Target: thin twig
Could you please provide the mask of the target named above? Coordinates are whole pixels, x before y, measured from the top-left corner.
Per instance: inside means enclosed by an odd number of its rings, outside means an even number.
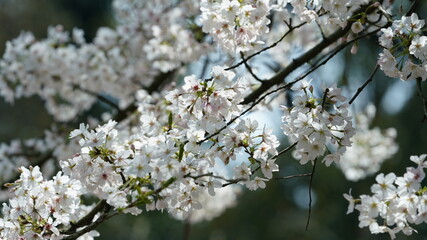
[[[417,94],[421,99],[423,106],[424,114],[422,120],[423,123],[426,119],[427,121],[427,100],[422,90],[422,86],[421,82],[422,80],[421,78],[417,78]]]
[[[246,62],[252,58],[260,54],[265,51],[274,47],[279,43],[288,35],[294,30],[306,24],[308,22],[304,22],[294,26],[288,25],[289,28],[287,32],[278,40],[271,45],[265,48],[264,48],[257,52],[253,54],[248,56],[247,58],[232,66],[225,69],[226,71],[231,70],[238,67]]]
[[[318,27],[322,37],[324,40],[326,37],[326,36],[322,28],[317,20],[316,21],[315,20],[316,24]]]
[[[321,112],[321,114],[324,110],[327,97],[328,91],[329,93],[329,88],[326,88],[324,93],[321,107],[322,107]]]
[[[310,176],[313,174],[311,173],[307,173],[303,174],[299,174],[287,176],[281,177],[276,177],[275,180],[281,180],[294,178],[303,177]]]
[[[200,75],[200,79],[204,78],[204,76],[207,70],[207,68],[210,62],[210,59],[208,55],[207,55],[203,64],[203,65]]]
[[[53,150],[51,150],[43,154],[38,158],[29,162],[30,165],[33,166],[40,166],[49,160],[53,158]],[[1,183],[0,189],[3,190],[7,189],[9,186],[13,186],[13,183],[12,185],[8,184],[15,181],[20,177],[21,173],[17,172],[12,177],[7,180],[6,180]]]
[[[246,68],[255,80],[259,81],[260,82],[264,81],[262,80],[255,74],[254,73],[252,69],[249,65],[247,61],[244,61],[244,64]],[[241,58],[244,59],[245,59],[243,52],[240,52]]]
[[[356,93],[354,95],[349,102],[350,106],[352,104],[357,97],[363,90],[373,79],[373,78],[378,70],[379,69],[379,65],[377,64],[369,77],[363,84],[362,86],[358,88]]]
[[[105,103],[113,108],[117,110],[120,110],[119,106],[108,98],[100,94],[88,89],[85,89],[77,85],[74,85],[74,88],[90,95],[95,97],[99,100]]]
[[[105,200],[101,200],[90,212],[67,230],[62,233],[65,234],[70,234],[62,239],[67,240],[74,240],[82,235],[95,229],[103,222],[108,219],[120,213],[118,212],[111,212],[112,208]],[[152,195],[160,194],[159,193],[166,188],[176,180],[176,178],[172,177],[167,180],[163,185],[156,190],[149,193]],[[136,206],[135,201],[127,206],[127,208]],[[97,213],[101,213],[99,217],[94,221],[92,220]],[[84,228],[78,231],[74,233],[74,231],[82,226]]]
[[[279,156],[285,153],[294,147],[295,147],[298,142],[296,142],[294,143],[281,151],[277,154],[270,158],[269,160],[275,159]]]
[[[409,16],[413,13],[414,13],[417,8],[418,4],[419,4],[419,0],[413,0],[411,5],[409,9],[408,10],[405,15],[408,16]]]
[[[310,176],[309,191],[309,202],[308,217],[306,225],[306,232],[308,229],[309,225],[311,216],[312,204],[312,186],[315,170],[316,169],[317,157],[314,161],[312,171]]]

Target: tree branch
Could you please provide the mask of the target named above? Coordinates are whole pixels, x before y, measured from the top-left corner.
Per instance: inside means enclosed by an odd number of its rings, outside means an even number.
[[[312,171],[310,175],[309,192],[309,202],[308,217],[306,225],[306,232],[308,229],[309,225],[311,216],[312,204],[312,187],[313,179],[316,167],[317,159],[317,157],[314,161]]]
[[[244,61],[244,64],[246,68],[249,72],[253,78],[259,82],[263,82],[263,80],[262,80],[256,75],[254,73],[252,69],[249,65],[247,61]],[[243,52],[240,52],[241,58],[244,59],[245,59]]]
[[[317,45],[299,57],[293,60],[289,65],[274,76],[271,79],[263,81],[260,87],[246,97],[242,103],[243,104],[247,104],[256,100],[261,95],[270,88],[275,85],[282,83],[285,78],[292,72],[301,66],[306,63],[317,55],[325,48],[345,35],[350,29],[352,25],[348,25],[343,29],[338,30],[330,36],[324,39]]]
[[[286,179],[284,180],[293,178],[302,177],[310,176],[313,174],[311,173],[306,173],[302,174],[299,174],[287,176],[274,178],[276,179],[274,180],[281,180]]]
[[[308,62],[320,53],[327,47],[339,39],[347,34],[351,28],[351,24],[347,24],[346,28],[339,29],[329,36],[325,37],[322,41],[302,55],[295,59],[286,67],[270,79],[263,81],[259,88],[254,91],[245,98],[242,104],[247,104],[253,102],[257,99],[272,86],[281,84],[287,76],[295,70],[300,67],[304,64]],[[369,6],[364,6],[353,13],[355,16],[359,13],[364,11]]]
[[[84,89],[77,85],[74,85],[73,87],[83,92],[95,97],[99,100],[105,103],[113,108],[117,110],[120,110],[119,106],[115,103],[106,97],[100,94],[87,89]]]
[[[77,222],[73,224],[70,225],[72,226],[63,233],[66,234],[72,234],[76,230],[81,227],[88,225],[91,223],[92,223],[93,219],[97,213],[104,209],[106,205],[107,205],[106,200],[102,200],[97,203],[97,204],[89,213]]]
[[[423,123],[426,119],[427,121],[427,100],[422,90],[421,78],[418,78],[416,79],[417,83],[417,94],[420,98],[422,102],[423,106],[424,114],[422,120]]]
[[[176,70],[172,70],[166,73],[162,73],[155,77],[152,83],[143,90],[145,90],[150,94],[154,92],[159,90],[161,86],[171,79],[174,74],[175,74]],[[126,108],[117,112],[116,116],[114,118],[115,121],[119,122],[127,118],[129,115],[137,110],[137,104],[133,103]]]
[[[349,102],[350,106],[358,96],[368,84],[372,81],[374,76],[375,76],[376,73],[379,68],[379,65],[377,64],[369,77],[363,84],[362,86],[358,88],[356,93],[354,95]]]

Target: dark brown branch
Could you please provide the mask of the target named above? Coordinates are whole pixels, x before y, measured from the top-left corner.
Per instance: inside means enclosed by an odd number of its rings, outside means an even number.
[[[270,79],[263,81],[259,88],[254,91],[245,98],[242,104],[247,104],[253,102],[261,96],[265,92],[273,86],[281,84],[287,76],[295,70],[300,67],[304,64],[308,62],[320,53],[327,47],[342,37],[343,37],[349,32],[351,28],[351,24],[347,24],[346,28],[339,29],[329,36],[325,37],[322,41],[302,55],[295,59],[286,67]],[[357,16],[357,14],[364,11],[369,6],[365,6],[354,12],[353,15]]]
[[[155,77],[152,83],[143,90],[145,90],[150,94],[154,92],[159,90],[161,87],[163,85],[171,79],[175,73],[175,69],[166,73],[162,73]],[[116,116],[114,118],[115,121],[119,122],[127,118],[129,115],[137,110],[137,104],[133,103],[126,108],[117,112]]]
[[[271,94],[279,91],[288,89],[294,85],[296,83],[303,79],[316,70],[321,66],[324,65],[337,54],[342,50],[351,44],[359,40],[375,33],[379,31],[380,30],[379,28],[375,30],[364,34],[357,37],[350,41],[341,44],[337,47],[321,57],[314,63],[312,67],[293,81],[266,94],[258,100],[262,100],[267,96]],[[259,102],[261,101],[256,101]]]
[[[326,88],[323,96],[322,105],[321,105],[322,107],[321,112],[325,111],[324,110],[327,97],[328,91],[329,93],[329,88]]]
[[[312,186],[315,170],[316,169],[317,157],[314,161],[312,171],[310,175],[309,192],[309,203],[308,216],[306,226],[306,232],[308,229],[309,225],[311,216],[312,204]]]
[[[346,47],[355,41],[375,33],[379,31],[379,29],[372,31],[356,38],[351,41],[344,43],[340,45],[329,53],[324,56],[330,55],[320,63],[311,68],[305,73],[299,77],[295,79],[295,80],[264,94],[264,95],[260,97],[249,107],[238,116],[232,119],[223,127],[216,132],[206,137],[202,140],[197,143],[200,144],[217,135],[226,128],[239,118],[244,115],[250,111],[268,96],[282,90],[285,90],[290,88],[296,83],[303,79],[314,71],[321,66],[325,64],[339,52]],[[264,84],[267,81],[263,81]],[[242,105],[245,101],[241,103]],[[269,81],[272,79],[268,80]]]
[[[110,215],[109,213],[108,215],[109,208],[108,211],[104,211],[96,220],[79,231],[78,231],[63,238],[63,240],[74,240],[86,233],[87,233],[95,229],[103,222],[111,217],[115,215],[115,214]]]
[[[88,225],[93,222],[93,219],[97,213],[104,209],[106,205],[107,205],[106,200],[102,200],[97,203],[97,204],[90,212],[77,222],[73,224],[74,223],[72,223],[70,228],[65,231],[64,234],[71,234],[77,230],[79,228]]]
[[[423,81],[419,78],[417,78],[417,94],[420,98],[422,102],[423,106],[424,115],[423,116],[422,121],[423,123],[426,119],[427,121],[427,101],[426,97],[423,92],[422,90],[422,86],[421,81]]]
[[[409,16],[413,13],[414,13],[417,8],[419,4],[419,0],[413,0],[411,5],[409,9],[408,10],[405,15],[408,16]]]
[[[350,106],[352,104],[357,97],[363,90],[373,79],[373,77],[374,77],[376,73],[379,68],[379,65],[377,64],[369,77],[363,84],[362,86],[358,88],[356,93],[354,95],[349,102]]]
[[[311,68],[302,75],[292,82],[294,82],[294,83],[303,79],[313,72],[321,66],[324,65],[337,54],[342,50],[351,44],[361,39],[378,32],[381,29],[379,28],[375,30],[364,34],[357,37],[350,41],[341,44],[337,47],[321,57],[317,60],[315,62]]]
[[[348,24],[344,29],[340,29],[328,37],[324,39],[317,45],[299,57],[293,60],[289,65],[274,76],[270,79],[262,82],[261,86],[246,97],[242,103],[243,104],[247,104],[256,100],[265,92],[270,88],[275,85],[281,84],[288,75],[298,68],[312,59],[316,56],[327,47],[345,35],[350,29],[352,25]]]

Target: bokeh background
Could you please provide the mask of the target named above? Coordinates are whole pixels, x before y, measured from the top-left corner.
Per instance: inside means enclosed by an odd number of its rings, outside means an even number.
[[[341,171],[336,167],[329,167],[319,164],[313,182],[313,203],[309,229],[305,230],[308,214],[308,194],[309,178],[302,178],[286,180],[270,181],[266,189],[253,192],[244,191],[239,195],[237,205],[212,221],[195,224],[190,226],[172,218],[167,213],[145,212],[138,217],[128,216],[117,216],[102,224],[99,230],[102,236],[97,239],[161,240],[172,239],[181,239],[188,231],[191,239],[228,240],[289,239],[312,240],[316,239],[335,240],[389,239],[388,235],[371,235],[368,230],[358,228],[357,213],[345,215],[348,205],[342,195],[352,189],[352,195],[369,194],[375,175],[356,183],[347,181]],[[382,166],[381,172],[387,173],[393,170],[398,176],[404,173],[406,167],[412,165],[408,156],[427,153],[427,122],[422,123],[422,108],[421,101],[416,94],[415,83],[386,78],[382,73],[378,73],[374,80],[355,102],[355,109],[363,109],[369,101],[377,107],[377,114],[372,124],[383,129],[393,127],[398,131],[399,152]],[[85,36],[90,42],[99,26],[114,26],[114,18],[111,9],[111,0],[0,0],[0,52],[3,53],[6,42],[18,36],[21,31],[31,31],[39,38],[46,37],[47,26],[62,24],[68,31],[77,26],[85,31]],[[0,141],[7,142],[14,138],[28,138],[40,136],[45,128],[49,127],[52,120],[44,110],[41,99],[35,97],[17,101],[12,106],[0,99]],[[321,81],[331,82],[331,75],[339,85],[348,84],[348,94],[353,93],[366,80],[375,64],[379,48],[375,45],[376,38],[360,41],[358,55],[350,55],[349,48],[320,70],[316,77]],[[300,166],[289,154],[280,158],[281,176],[311,172],[311,166]],[[400,234],[397,239],[427,239],[427,225],[415,226],[419,233],[409,237]],[[421,1],[419,8],[420,18],[427,19],[427,1]],[[280,118],[275,122],[270,122],[269,125],[279,125]],[[287,146],[286,140],[282,140],[282,147]],[[427,89],[424,82],[424,93]]]

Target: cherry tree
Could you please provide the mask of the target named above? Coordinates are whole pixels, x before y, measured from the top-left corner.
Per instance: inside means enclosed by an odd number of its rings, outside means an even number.
[[[33,96],[41,98],[47,111],[55,121],[42,137],[0,144],[0,181],[8,188],[0,194],[4,201],[0,223],[0,239],[92,239],[98,236],[97,226],[118,214],[140,215],[145,211],[163,211],[178,219],[193,222],[212,219],[236,203],[236,195],[243,189],[255,190],[266,188],[269,181],[308,177],[311,185],[318,164],[340,167],[348,180],[355,181],[377,173],[383,161],[398,152],[395,128],[383,129],[370,126],[375,114],[375,107],[370,105],[363,111],[355,112],[350,108],[380,70],[390,78],[416,82],[421,105],[417,106],[423,121],[427,120],[427,101],[422,89],[427,76],[427,40],[425,22],[417,13],[419,0],[404,2],[360,0],[320,0],[316,1],[280,0],[201,0],[159,1],[115,0],[113,6],[117,23],[115,28],[100,27],[93,41],[87,41],[82,30],[75,28],[68,32],[60,26],[49,27],[47,39],[36,39],[31,32],[24,32],[6,44],[6,50],[0,62],[0,96],[12,104],[16,99]],[[399,234],[411,235],[419,224],[427,222],[427,191],[422,183],[427,154],[407,156],[417,166],[407,168],[402,177],[392,172],[378,174],[371,188],[372,194],[354,197],[350,194],[342,195],[349,203],[348,213],[358,210],[359,228],[368,227],[371,234],[386,233],[393,239]],[[356,91],[350,93],[348,86],[319,82],[313,74],[339,53],[349,51],[356,55],[360,42],[366,38],[375,39],[381,52],[378,56],[368,56],[378,60],[371,73]],[[263,108],[281,109],[281,136],[277,135],[252,115]],[[312,172],[284,176],[278,157],[289,152],[301,164],[312,165]],[[99,101],[109,106],[100,117],[88,115],[88,110]],[[263,61],[277,66],[268,71],[259,67]],[[96,204],[87,204],[83,199],[89,195],[99,200]],[[278,140],[287,137],[287,144]]]

